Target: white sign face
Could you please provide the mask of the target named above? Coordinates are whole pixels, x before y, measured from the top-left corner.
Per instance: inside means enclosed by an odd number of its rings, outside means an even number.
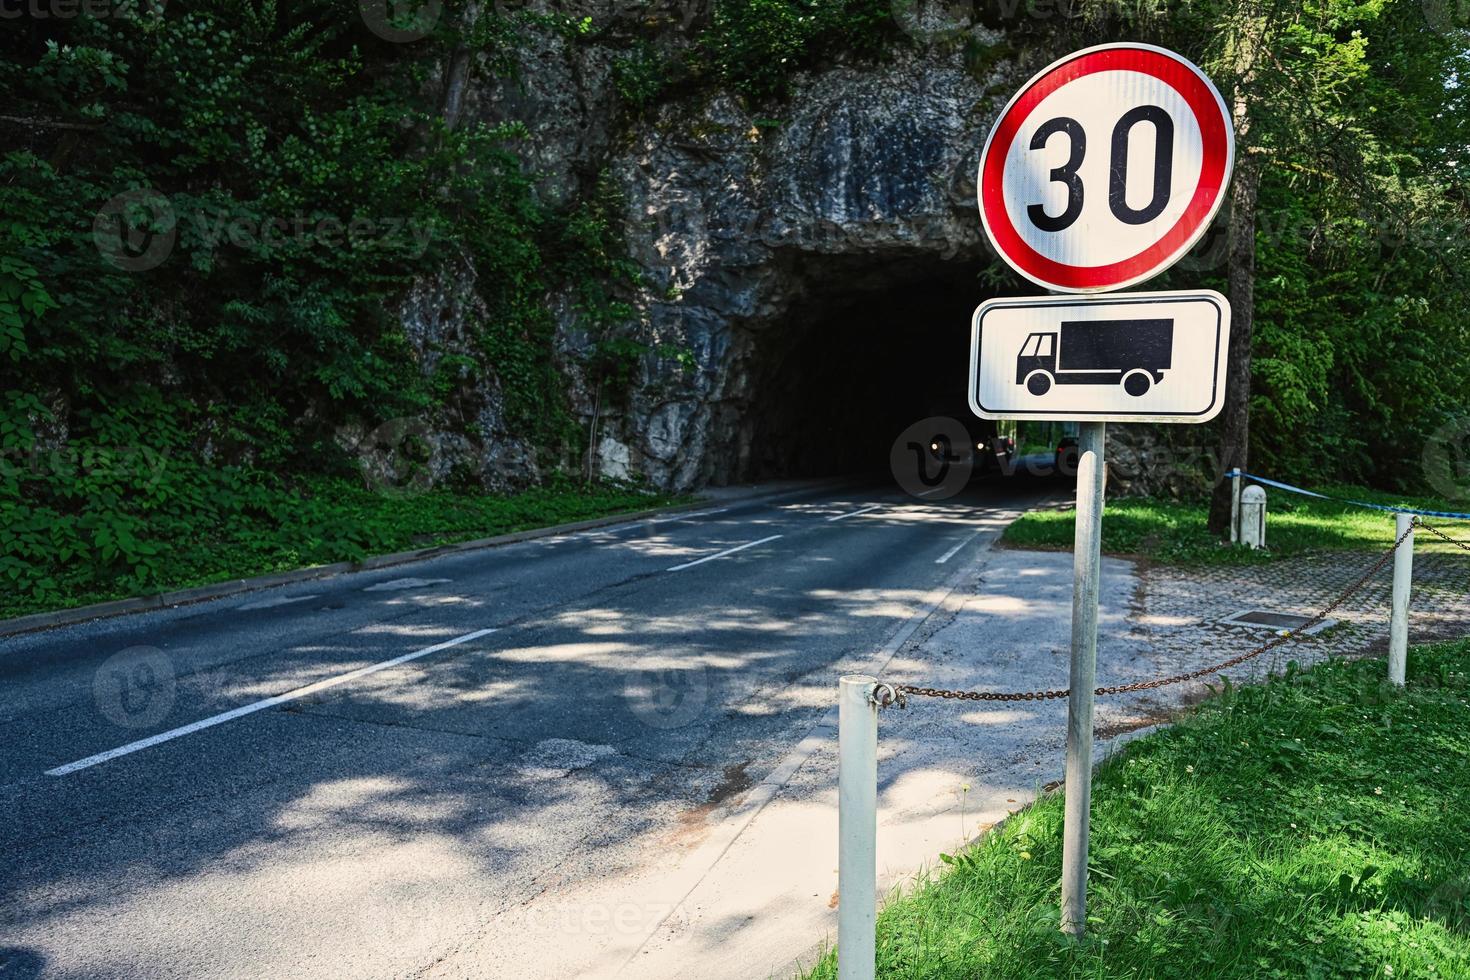
[[[982,223],[999,254],[1022,275],[1047,288],[1067,292],[1094,292],[1122,288],[1156,275],[1183,256],[1207,229],[1228,191],[1233,159],[1233,132],[1229,113],[1218,91],[1197,67],[1170,51],[1130,42],[1085,49],[1056,62],[1028,82],[1001,113],[987,141],[980,164],[978,191]]]
[[[1215,417],[1222,408],[1229,340],[1230,307],[1217,291],[1194,291],[1118,294],[1090,298],[1064,297],[997,298],[984,302],[975,312],[972,327],[970,404],[981,418],[1203,423]]]

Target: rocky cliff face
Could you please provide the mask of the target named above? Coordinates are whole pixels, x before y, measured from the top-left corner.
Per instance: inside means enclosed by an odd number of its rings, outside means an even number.
[[[452,112],[461,118],[523,123],[530,135],[522,151],[547,201],[568,205],[602,176],[615,182],[625,203],[622,233],[645,282],[636,304],[650,345],[688,352],[682,359],[649,355],[623,404],[608,404],[579,377],[578,355],[591,342],[569,297],[547,297],[558,318],[558,348],[568,375],[574,412],[592,438],[589,468],[608,476],[641,476],[666,489],[682,490],[774,472],[784,464],[756,440],[782,429],[778,411],[758,407],[772,398],[799,332],[812,320],[811,305],[902,281],[926,261],[972,273],[986,262],[975,213],[973,171],[997,99],[965,64],[964,50],[997,44],[1001,37],[931,3],[904,9],[909,38],[886,62],[844,65],[797,77],[789,100],[755,107],[710,85],[667,98],[640,115],[624,111],[615,84],[616,61],[654,21],[676,42],[698,30],[707,13],[699,5],[589,0],[539,12],[608,25],[595,41],[550,26],[534,30],[520,50],[517,77],[454,91]],[[510,487],[538,478],[534,451],[501,421],[499,393],[491,376],[423,426],[414,426],[422,464],[431,477],[466,465],[478,468],[490,487]],[[442,354],[467,349],[465,320],[476,315],[473,268],[460,268],[416,286],[400,311],[427,371]],[[348,433],[380,469],[396,465],[371,433]],[[802,324],[790,319],[800,303],[809,304]],[[450,90],[456,67],[449,63],[441,72]]]
[[[780,125],[764,126],[732,98],[721,94],[695,105],[670,105],[653,124],[642,126],[611,164],[629,199],[630,245],[652,282],[676,298],[650,300],[646,311],[657,335],[679,338],[695,352],[698,371],[678,379],[656,404],[637,400],[604,451],[627,454],[637,468],[663,484],[679,488],[750,476],[755,435],[753,405],[760,397],[766,358],[782,349],[777,335],[805,327],[789,318],[796,302],[846,290],[880,288],[920,260],[984,262],[973,204],[973,171],[989,110],[979,85],[958,66],[909,53],[882,67],[835,69],[801,82]]]
[[[753,108],[732,93],[707,87],[664,99],[640,117],[622,111],[614,80],[620,23],[645,25],[660,18],[670,32],[696,30],[703,13],[697,6],[585,0],[555,12],[614,24],[596,44],[547,29],[521,52],[519,79],[465,93],[461,111],[476,119],[522,122],[530,132],[528,163],[543,175],[541,190],[552,201],[570,201],[604,174],[616,183],[625,203],[622,232],[645,281],[637,303],[649,342],[688,351],[694,363],[649,354],[627,403],[609,406],[577,376],[575,355],[590,342],[569,299],[551,296],[575,411],[592,438],[589,466],[607,477],[642,476],[671,491],[802,470],[799,446],[810,428],[828,439],[844,439],[839,415],[813,422],[790,396],[809,374],[810,333],[839,311],[883,292],[930,280],[953,292],[957,309],[984,296],[976,275],[996,262],[985,249],[976,210],[974,176],[987,128],[1022,73],[1002,33],[971,20],[972,6],[920,1],[894,5],[907,38],[885,60],[846,64],[796,76],[789,99]],[[428,349],[443,345],[463,300],[465,276],[418,290],[403,311]],[[533,454],[496,426],[494,407],[482,411],[481,463],[490,485],[515,484],[534,472]],[[963,366],[949,365],[933,384],[953,388],[963,406]],[[863,341],[871,346],[905,343],[897,331]],[[827,398],[872,396],[874,392],[837,392]],[[886,352],[871,348],[863,355],[881,362]],[[953,327],[967,330],[962,311]]]

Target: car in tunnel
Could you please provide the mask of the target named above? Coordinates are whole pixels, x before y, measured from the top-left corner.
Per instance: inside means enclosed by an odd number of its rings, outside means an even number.
[[[973,474],[980,475],[991,473],[1010,474],[1016,448],[1014,438],[998,435],[991,426],[975,425],[967,427],[969,437],[967,447],[962,449],[956,445],[951,433],[937,429],[929,438],[929,452],[932,460],[937,464],[957,462],[964,458],[962,453],[972,453]]]

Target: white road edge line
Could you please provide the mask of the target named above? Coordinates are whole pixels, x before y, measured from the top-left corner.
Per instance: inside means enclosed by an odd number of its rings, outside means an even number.
[[[869,512],[878,509],[884,505],[879,504],[875,504],[850,512],[826,518],[827,522],[839,521],[848,517],[855,516]]]
[[[496,627],[479,630],[406,654],[329,678],[161,733],[46,771],[45,775],[60,777],[178,738],[284,703],[462,644],[496,632]]]
[[[670,567],[665,571],[672,572],[696,566],[762,544],[781,538],[783,535],[777,534],[724,550],[719,552],[693,561]]]
[[[943,554],[940,558],[936,559],[936,564],[945,564],[955,555],[967,545],[978,537],[983,532],[983,528],[974,532]]]

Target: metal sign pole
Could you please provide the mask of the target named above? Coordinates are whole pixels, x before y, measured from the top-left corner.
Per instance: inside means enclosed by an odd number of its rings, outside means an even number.
[[[1072,628],[1065,775],[1065,805],[1061,923],[1063,932],[1079,937],[1085,932],[1093,736],[1093,721],[1100,572],[1100,546],[1105,477],[1104,449],[1106,422],[1082,422],[1079,428]]]
[[[839,684],[839,766],[838,973],[840,980],[872,980],[875,974],[876,866],[877,706],[873,698],[876,679],[865,675],[843,675]]]

